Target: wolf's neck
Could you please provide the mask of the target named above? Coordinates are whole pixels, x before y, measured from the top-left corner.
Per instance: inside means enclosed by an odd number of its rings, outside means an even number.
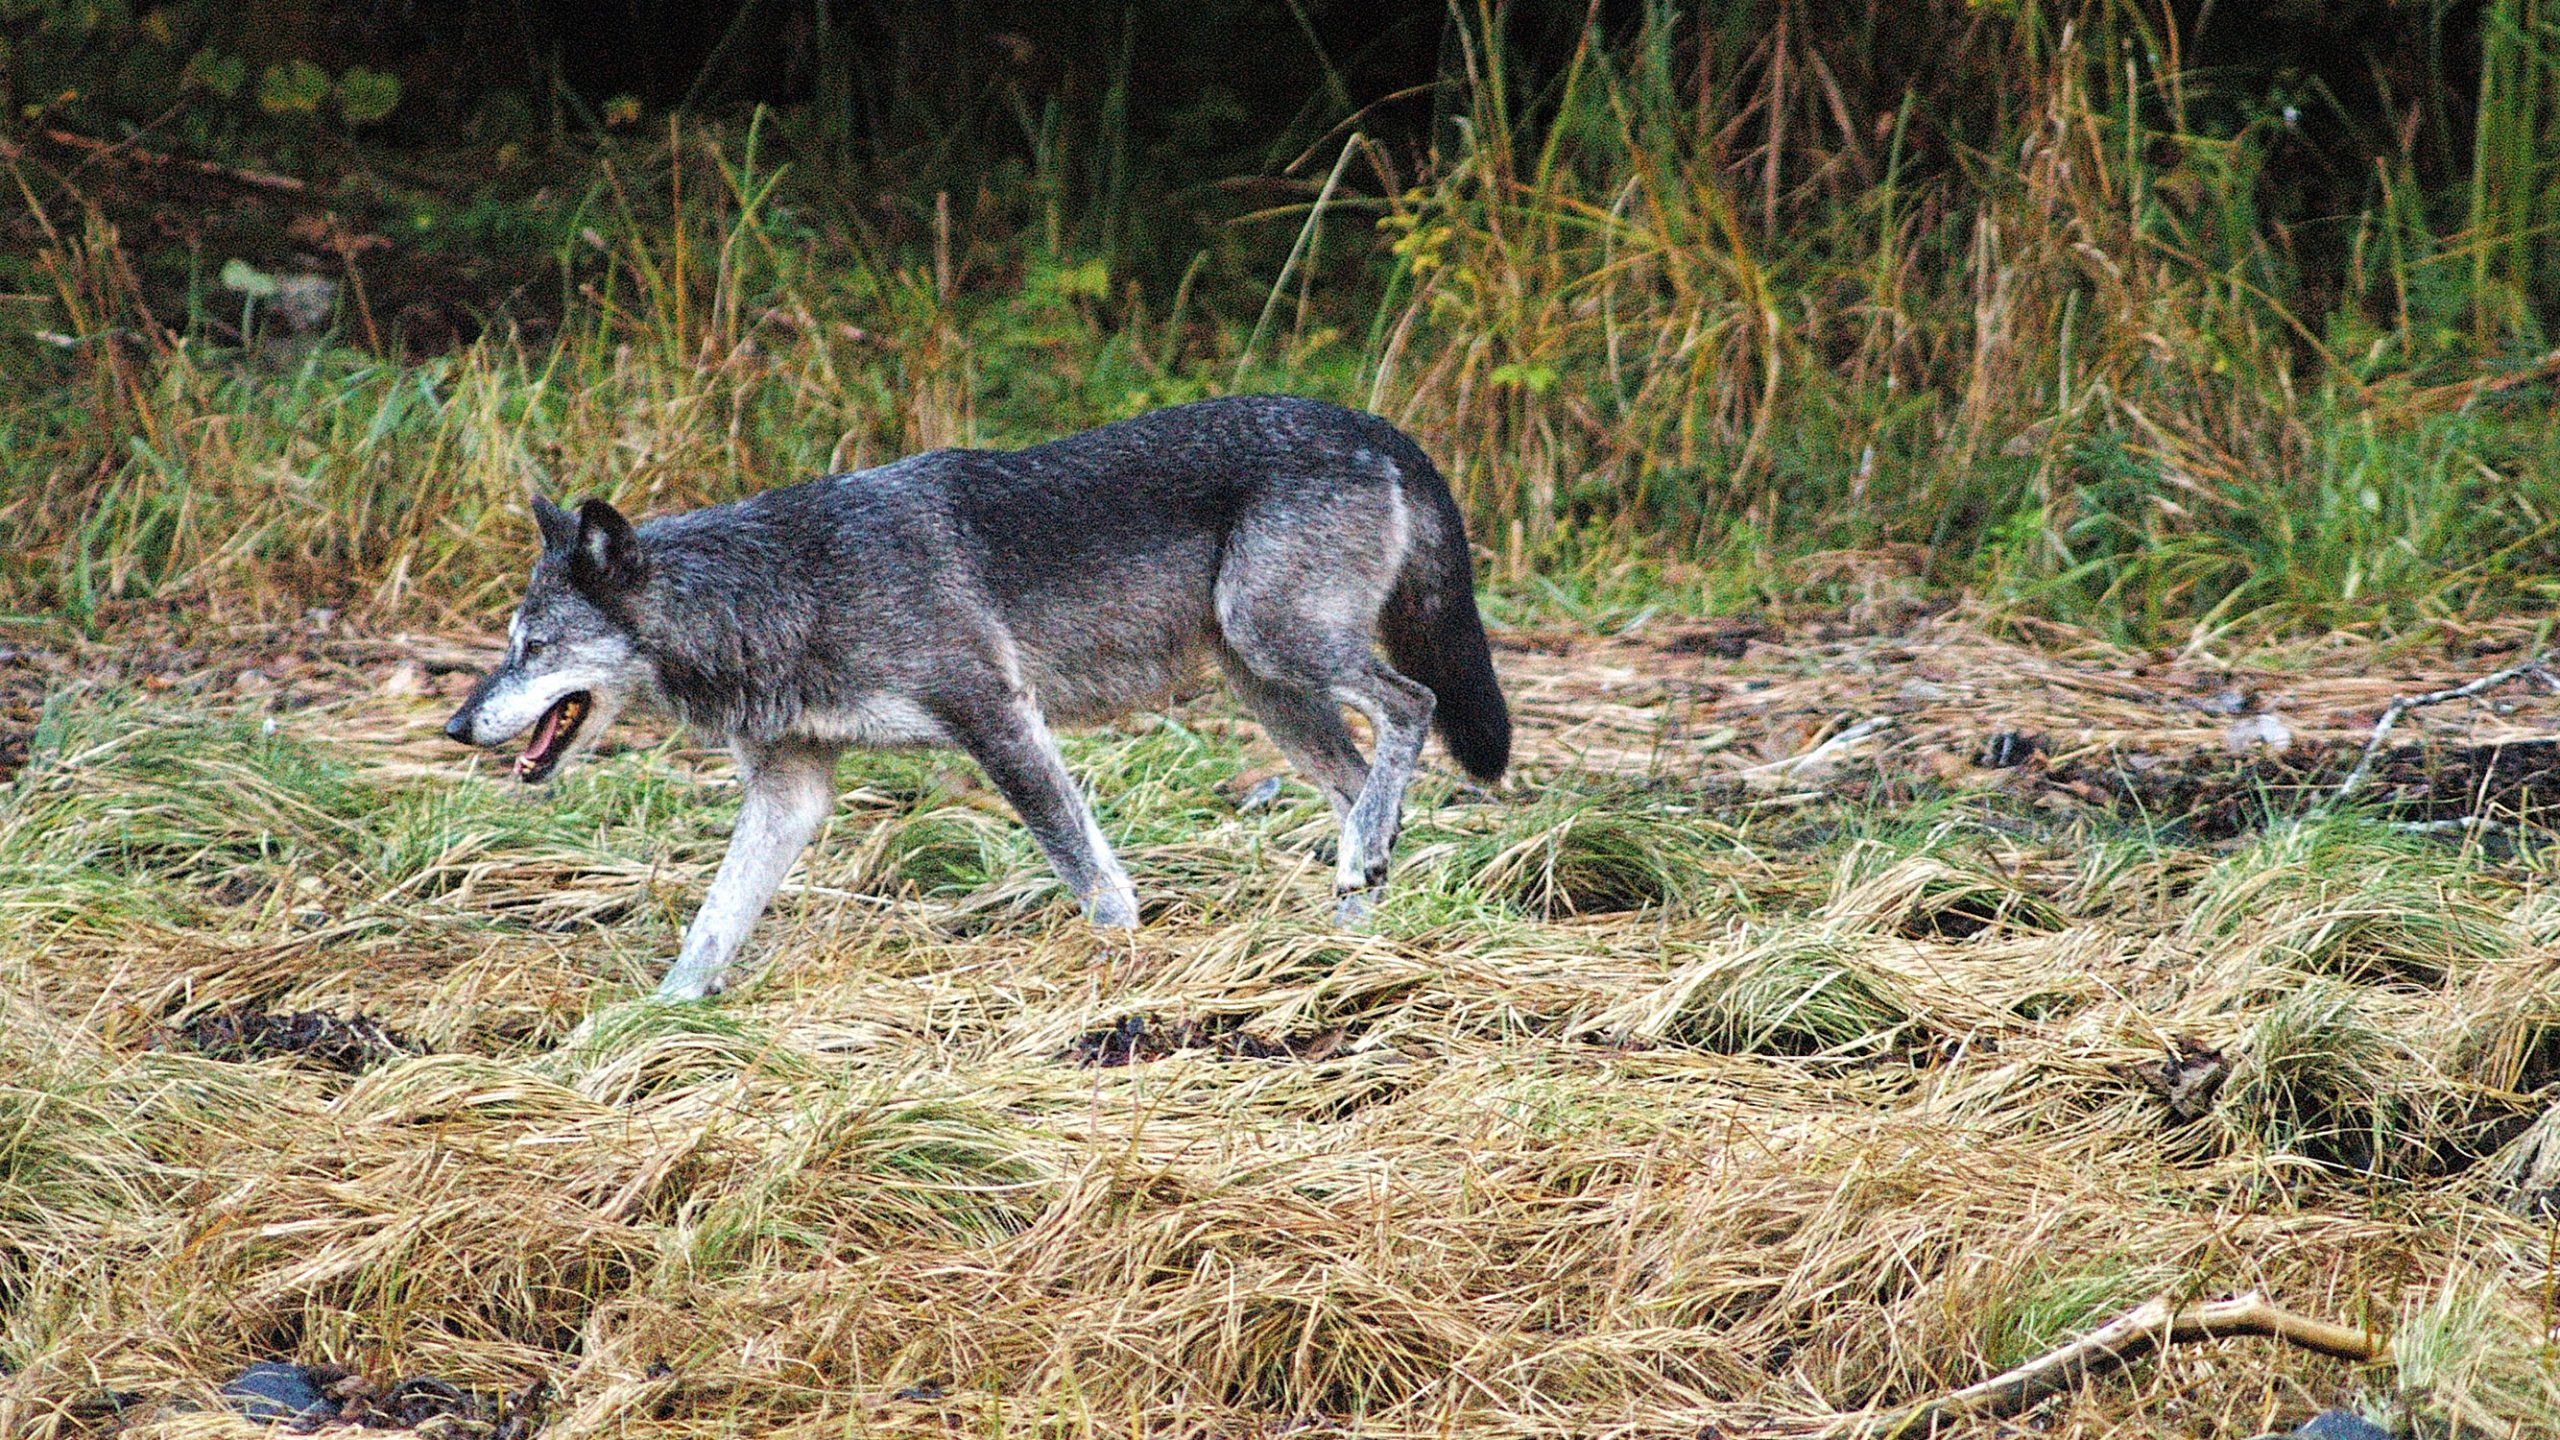
[[[651,579],[633,602],[629,622],[641,649],[653,664],[663,702],[690,731],[726,742],[788,729],[790,702],[782,681],[802,640],[793,609],[763,594],[762,577],[739,573],[679,542],[650,545]]]

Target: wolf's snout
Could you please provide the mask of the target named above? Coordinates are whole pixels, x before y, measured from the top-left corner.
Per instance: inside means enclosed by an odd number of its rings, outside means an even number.
[[[456,712],[444,725],[444,732],[448,738],[458,743],[472,744],[472,725],[473,717],[471,707],[466,706]]]

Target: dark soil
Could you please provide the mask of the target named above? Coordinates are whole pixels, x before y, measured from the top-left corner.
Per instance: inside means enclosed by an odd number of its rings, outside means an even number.
[[[275,1014],[252,1002],[197,1016],[174,1033],[173,1043],[211,1058],[240,1062],[285,1058],[323,1069],[351,1075],[418,1051],[408,1040],[360,1011],[347,1017],[314,1010]]]
[[[1080,1065],[1112,1068],[1161,1059],[1185,1051],[1206,1050],[1224,1060],[1323,1060],[1339,1052],[1350,1035],[1343,1028],[1271,1039],[1245,1032],[1236,1018],[1164,1021],[1152,1016],[1130,1015],[1104,1029],[1089,1032],[1076,1040],[1068,1053]]]
[[[494,175],[485,156],[404,157],[395,164],[345,142],[314,141],[324,153],[295,154],[292,164],[270,169],[205,159],[154,133],[124,144],[50,127],[29,135],[25,147],[45,217],[57,233],[80,234],[83,214],[93,211],[112,226],[130,257],[144,329],[185,330],[190,295],[204,296],[205,320],[225,341],[238,341],[243,297],[220,288],[216,276],[234,258],[277,276],[311,275],[336,286],[339,331],[347,341],[433,354],[467,344],[496,324],[541,337],[555,330],[562,290],[555,235],[580,195],[575,184],[544,184],[531,161]],[[32,253],[46,243],[45,229],[20,205],[15,219],[0,219],[0,237]],[[249,317],[260,332],[284,328],[282,316]]]
[[[0,785],[7,785],[29,762],[34,735],[50,680],[41,661],[49,659],[11,646],[0,646]]]
[[[2272,818],[2306,812],[2333,795],[2359,760],[2361,746],[2295,747],[2282,754],[2239,758],[2209,753],[2172,756],[2132,755],[2060,766],[2048,776],[2057,785],[2127,815],[2185,829],[2199,839],[2223,839],[2256,830]],[[2397,747],[2384,752],[2353,800],[2357,807],[2401,821],[2452,821],[2475,816],[2488,823],[2560,824],[2560,741],[2526,740],[2493,745]]]

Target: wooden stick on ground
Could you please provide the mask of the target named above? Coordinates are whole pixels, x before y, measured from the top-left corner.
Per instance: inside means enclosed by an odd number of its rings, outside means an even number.
[[[2457,686],[2421,695],[2396,697],[2381,714],[2359,760],[2321,810],[2329,809],[2351,797],[2367,780],[2389,734],[2407,711],[2470,698],[2522,677],[2534,677],[2555,691],[2560,691],[2560,682],[2547,667],[2557,652],[2546,651],[2518,664]]]
[[[129,142],[111,142],[59,128],[47,128],[43,134],[58,144],[83,151],[97,158],[123,158],[137,163],[188,168],[209,175],[269,189],[299,192],[307,189],[307,182],[297,177],[244,169],[208,160],[197,159],[146,149]]]
[[[2379,1344],[2365,1332],[2331,1324],[2276,1307],[2259,1294],[2249,1294],[2230,1299],[2177,1306],[2165,1297],[2153,1300],[2081,1338],[2025,1364],[1961,1390],[1881,1415],[1842,1417],[1821,1432],[1838,1440],[1887,1440],[1891,1437],[1930,1434],[1944,1422],[2013,1416],[2066,1389],[2087,1375],[2120,1369],[2166,1345],[2195,1340],[2247,1336],[2276,1338],[2327,1356],[2369,1362],[2379,1355]]]

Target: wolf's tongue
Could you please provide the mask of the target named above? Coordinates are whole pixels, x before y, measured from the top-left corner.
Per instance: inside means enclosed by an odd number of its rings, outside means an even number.
[[[543,713],[525,750],[519,757],[516,766],[518,774],[529,774],[542,764],[556,740],[563,721],[565,706],[555,705]]]
[[[555,741],[563,720],[566,706],[555,704],[542,715],[527,751],[529,755],[539,756],[548,751]]]

